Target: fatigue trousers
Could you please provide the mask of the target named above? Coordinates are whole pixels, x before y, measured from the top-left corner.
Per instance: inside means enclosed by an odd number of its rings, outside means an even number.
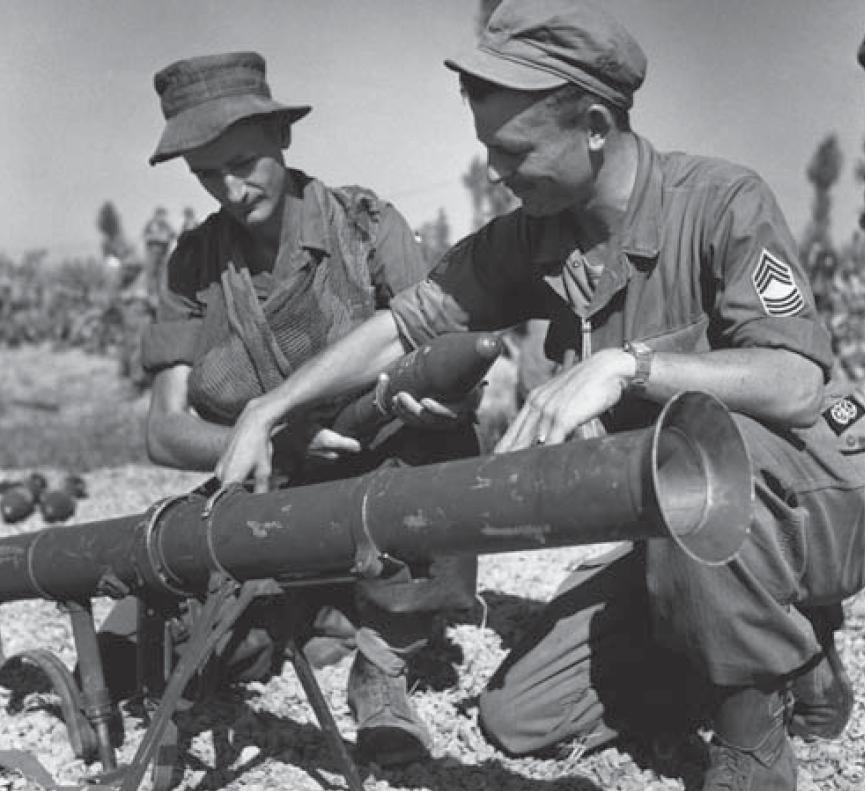
[[[718,686],[756,686],[794,675],[812,662],[820,650],[808,609],[835,606],[865,586],[865,456],[844,456],[836,449],[840,443],[822,419],[813,428],[794,434],[778,433],[751,419],[735,415],[751,458],[755,499],[750,534],[738,556],[725,566],[705,566],[690,559],[671,541],[656,539],[623,546],[573,572],[492,678],[480,701],[480,722],[488,738],[510,754],[540,752],[561,740],[580,738],[589,747],[599,746],[626,731],[686,727],[703,716]]]

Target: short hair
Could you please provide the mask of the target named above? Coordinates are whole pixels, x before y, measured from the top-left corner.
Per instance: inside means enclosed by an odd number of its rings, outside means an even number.
[[[569,83],[558,88],[531,92],[536,93],[538,101],[548,101],[550,105],[557,113],[562,127],[567,128],[577,125],[588,107],[593,104],[601,104],[609,110],[616,126],[621,131],[630,131],[629,111],[614,105],[602,97],[590,92],[575,84]],[[460,89],[463,96],[474,102],[479,102],[496,92],[504,90],[512,90],[468,73],[460,72]]]
[[[603,98],[574,84],[570,83],[557,89],[552,90],[546,100],[549,104],[558,114],[560,124],[565,128],[576,126],[580,121],[586,109],[593,104],[600,104],[607,108],[611,115],[618,131],[630,131],[630,121],[628,111],[611,103]]]

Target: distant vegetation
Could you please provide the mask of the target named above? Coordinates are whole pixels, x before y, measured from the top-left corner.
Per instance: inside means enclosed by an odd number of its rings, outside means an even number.
[[[119,274],[108,269],[96,258],[66,260],[60,263],[49,262],[43,250],[25,254],[18,262],[0,253],[0,346],[15,347],[25,344],[49,343],[56,348],[79,347],[93,353],[110,354],[118,345],[122,332],[122,319],[119,306],[118,285]]]
[[[860,227],[847,232],[840,242],[834,241],[830,234],[832,213],[832,189],[843,171],[843,159],[835,135],[829,135],[818,146],[806,170],[807,177],[814,190],[811,217],[800,242],[800,253],[809,275],[818,309],[831,335],[834,350],[841,368],[848,377],[856,381],[865,381],[865,232],[865,205],[859,219]],[[865,164],[860,160],[856,166],[854,175],[861,184],[865,185]]]

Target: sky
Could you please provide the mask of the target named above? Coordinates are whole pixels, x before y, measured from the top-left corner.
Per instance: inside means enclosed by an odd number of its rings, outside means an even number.
[[[152,81],[153,73],[176,59],[202,54],[251,49],[265,55],[273,97],[287,104],[312,104],[314,112],[295,126],[286,161],[332,185],[363,184],[394,203],[416,228],[445,208],[455,239],[470,231],[471,209],[461,178],[473,156],[484,153],[474,137],[470,113],[442,59],[472,46],[478,3],[470,0],[63,0],[0,0],[0,185],[0,252],[14,257],[33,248],[46,248],[54,258],[96,255],[100,247],[95,215],[104,201],[111,200],[118,209],[129,241],[140,245],[141,230],[156,206],[165,206],[176,225],[186,205],[203,217],[215,207],[180,160],[153,167],[146,164],[164,124]],[[631,125],[658,148],[725,157],[756,169],[774,190],[797,237],[809,217],[812,192],[804,171],[820,140],[835,132],[845,159],[843,172],[833,193],[833,232],[837,242],[849,240],[864,199],[852,173],[865,155],[865,72],[856,64],[856,50],[865,33],[865,4],[860,0],[607,0],[606,5],[633,33],[648,54],[648,78],[636,96]]]

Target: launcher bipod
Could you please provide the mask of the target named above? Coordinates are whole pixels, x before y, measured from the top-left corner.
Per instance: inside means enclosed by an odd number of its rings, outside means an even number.
[[[189,639],[176,663],[164,611],[140,600],[137,649],[138,695],[146,712],[147,702],[157,702],[133,759],[128,765],[118,765],[114,751],[123,741],[122,721],[106,686],[90,602],[65,602],[60,605],[70,615],[80,670],[80,686],[65,664],[50,652],[41,649],[21,652],[4,661],[0,644],[0,661],[5,669],[27,661],[41,668],[58,698],[74,756],[88,762],[99,760],[102,772],[82,779],[77,786],[60,786],[32,754],[18,750],[0,751],[0,767],[17,771],[49,789],[68,791],[107,789],[137,791],[150,767],[153,791],[167,791],[175,785],[179,730],[174,720],[175,714],[192,706],[195,701],[186,696],[191,682],[199,676],[198,695],[205,693],[216,662],[229,641],[232,628],[256,598],[281,594],[283,589],[273,580],[257,580],[240,583],[219,572],[212,572],[205,599],[195,615]],[[361,776],[343,741],[331,711],[308,661],[291,633],[284,639],[284,655],[289,659],[351,791],[363,791]]]
[[[105,682],[90,600],[61,602],[57,606],[70,617],[80,670],[80,686],[73,674],[55,654],[43,649],[26,650],[6,658],[0,645],[0,671],[13,672],[22,665],[33,664],[41,670],[59,701],[71,748],[75,757],[90,762],[98,759],[104,769],[100,778],[87,778],[85,788],[99,788],[119,775],[115,749],[122,741],[122,724],[119,713],[113,705]],[[2,750],[0,754],[0,767],[18,772],[48,789],[80,788],[58,785],[34,755],[22,750]]]

